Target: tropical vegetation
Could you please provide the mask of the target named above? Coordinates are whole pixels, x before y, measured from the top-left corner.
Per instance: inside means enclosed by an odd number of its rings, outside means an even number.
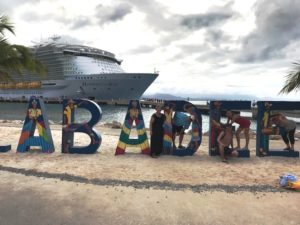
[[[21,75],[24,70],[38,74],[45,75],[46,73],[45,66],[44,68],[43,64],[36,59],[34,57],[30,52],[28,48],[22,45],[10,44],[6,37],[6,33],[9,32],[15,35],[14,28],[13,24],[9,20],[7,16],[2,15],[0,18],[0,81],[5,81],[12,80],[12,74],[16,74]]]
[[[297,62],[293,63],[294,67],[286,77],[286,81],[284,86],[280,92],[281,93],[289,93],[293,91],[297,91],[299,89],[300,85],[300,62]]]

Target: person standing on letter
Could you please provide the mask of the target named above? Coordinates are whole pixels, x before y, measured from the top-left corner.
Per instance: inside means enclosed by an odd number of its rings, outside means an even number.
[[[157,105],[155,109],[156,109],[156,112],[151,116],[150,125],[151,145],[151,155],[154,159],[155,158],[161,154],[163,150],[163,141],[164,131],[163,126],[165,119],[165,115],[161,113],[162,107],[159,105]]]
[[[240,116],[240,115],[235,114],[231,111],[227,111],[226,113],[227,119],[228,117],[227,124],[230,124],[235,123],[239,124],[239,127],[236,132],[237,146],[238,149],[240,149],[240,134],[243,130],[246,140],[246,141],[244,149],[246,149],[248,150],[250,136],[249,134],[251,121],[250,120]]]

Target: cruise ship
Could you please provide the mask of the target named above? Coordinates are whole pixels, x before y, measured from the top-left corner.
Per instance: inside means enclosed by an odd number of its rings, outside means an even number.
[[[4,82],[0,83],[0,99],[28,99],[32,96],[41,96],[46,99],[57,100],[67,98],[88,98],[94,100],[101,100],[105,101],[118,100],[139,99],[145,91],[157,77],[159,73],[126,73],[121,67],[121,60],[118,60],[113,53],[95,48],[81,45],[69,44],[58,42],[57,38],[53,38],[52,41],[37,44],[30,49],[35,57],[44,64],[47,70],[47,76],[42,76],[26,72],[21,75],[12,75],[14,82]]]

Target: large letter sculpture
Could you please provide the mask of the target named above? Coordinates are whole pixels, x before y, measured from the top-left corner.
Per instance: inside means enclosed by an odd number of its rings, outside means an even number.
[[[224,113],[225,112],[229,110],[251,110],[251,101],[210,101],[210,111],[209,115],[210,119],[209,126],[209,155],[213,156],[218,155],[219,155],[219,150],[218,148],[217,139],[222,130],[221,125],[220,127],[221,121],[221,117]],[[250,157],[250,151],[247,149],[242,149],[238,150],[238,157]]]
[[[144,121],[139,101],[137,100],[131,100],[129,103],[128,109],[119,139],[118,145],[116,149],[115,155],[124,154],[125,152],[126,146],[140,146],[141,149],[143,154],[150,154],[150,151],[149,144],[145,128]],[[132,129],[133,123],[134,122],[135,122],[138,135],[138,139],[130,139],[130,133]]]
[[[257,101],[257,116],[256,149],[256,156],[262,156],[265,154],[268,156],[278,156],[295,157],[299,157],[299,151],[284,151],[281,149],[275,149],[269,150],[269,136],[267,135],[276,134],[280,129],[280,127],[277,128],[272,126],[270,122],[270,118],[272,115],[272,111],[285,110],[283,111],[290,110],[300,110],[300,102],[289,102],[269,101]]]
[[[200,112],[195,105],[189,102],[185,101],[170,101],[165,103],[165,112],[169,113],[175,111],[175,113],[171,123],[171,125],[169,120],[164,124],[165,128],[164,142],[167,152],[168,153],[169,149],[172,155],[181,156],[190,156],[194,154],[198,149],[202,141],[202,116]],[[186,148],[175,148],[172,144],[173,138],[172,125],[181,126],[185,129],[189,128],[190,123],[192,123],[191,132],[191,140]],[[189,114],[184,116],[183,113]]]
[[[63,117],[62,140],[62,153],[69,153],[74,154],[72,153],[83,154],[91,154],[95,153],[101,144],[102,139],[99,133],[93,128],[100,120],[102,116],[102,112],[100,107],[94,102],[89,100],[85,100],[79,99],[80,100],[75,100],[69,99],[71,100],[63,100]],[[84,123],[75,123],[75,109],[78,107],[88,110],[91,114],[91,118],[88,122]],[[74,146],[74,134],[75,132],[87,134],[91,140],[90,144],[88,146],[78,147]]]
[[[49,125],[44,105],[43,100],[39,98],[32,97],[29,102],[27,113],[24,123],[22,131],[17,148],[17,152],[25,152],[29,150],[31,146],[41,146],[43,152],[50,153],[54,152],[54,147],[51,132]],[[39,135],[40,136],[34,136],[34,133],[37,126]]]

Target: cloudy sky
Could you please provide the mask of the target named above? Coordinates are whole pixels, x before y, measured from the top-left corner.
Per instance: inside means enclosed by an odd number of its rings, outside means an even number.
[[[286,75],[292,68],[292,62],[300,61],[300,0],[213,0],[209,1],[191,0],[80,0],[0,0],[0,12],[9,16],[15,25],[16,36],[10,36],[10,41],[14,43],[29,45],[54,35],[62,36],[66,40],[95,47],[113,52],[119,58],[124,60],[122,66],[128,72],[152,72],[156,70],[160,71],[160,77],[148,88],[147,93],[165,93],[185,96],[222,95],[245,96],[261,98],[285,98],[294,100],[299,99],[300,94],[295,92],[286,96],[277,95],[283,85]]]

